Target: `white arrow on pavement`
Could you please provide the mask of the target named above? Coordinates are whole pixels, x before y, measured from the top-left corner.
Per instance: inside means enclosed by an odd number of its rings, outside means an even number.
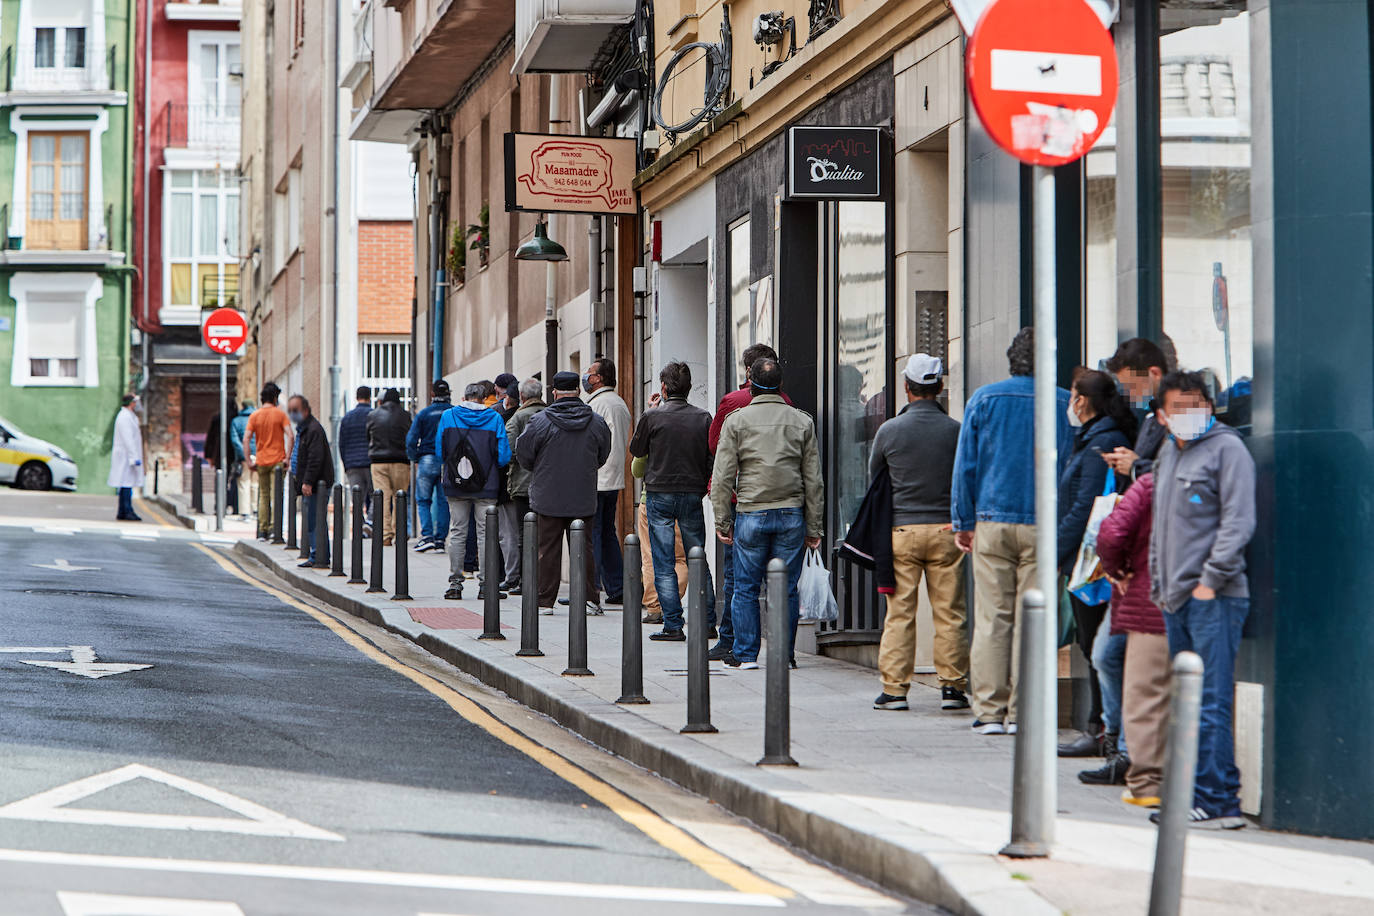
[[[65,572],[86,571],[98,571],[100,567],[93,567],[72,565],[69,561],[63,558],[56,558],[52,564],[29,564],[34,567],[52,569]]]
[[[17,654],[70,653],[72,661],[19,660],[22,664],[55,669],[91,679],[97,679],[109,676],[154,667],[148,664],[136,664],[99,662],[92,646],[68,646],[66,647],[0,647],[0,653]]]

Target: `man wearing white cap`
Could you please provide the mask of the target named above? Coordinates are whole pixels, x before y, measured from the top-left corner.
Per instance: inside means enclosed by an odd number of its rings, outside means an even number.
[[[903,372],[908,404],[897,416],[885,422],[875,436],[870,461],[871,475],[888,470],[892,486],[892,547],[895,589],[888,602],[878,661],[883,691],[874,702],[875,709],[900,710],[909,708],[907,696],[914,665],[918,592],[923,574],[934,617],[934,661],[942,692],[941,706],[947,710],[968,708],[967,691],[969,652],[963,579],[963,557],[949,523],[951,483],[960,427],[943,409],[937,399],[943,389],[941,359],[920,352],[909,359]]]

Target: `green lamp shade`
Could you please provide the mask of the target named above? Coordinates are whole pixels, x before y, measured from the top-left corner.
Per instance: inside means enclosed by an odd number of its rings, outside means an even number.
[[[520,245],[515,254],[516,260],[549,261],[564,261],[569,259],[564,247],[548,238],[546,223],[541,222],[536,225],[533,238],[529,241]]]

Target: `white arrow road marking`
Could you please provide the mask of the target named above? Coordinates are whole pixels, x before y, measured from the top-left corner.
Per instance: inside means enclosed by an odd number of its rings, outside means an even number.
[[[92,646],[69,646],[65,647],[0,647],[0,654],[20,654],[71,653],[71,661],[19,660],[22,664],[38,667],[51,668],[91,679],[97,679],[109,676],[154,667],[150,664],[139,664],[99,662]]]
[[[141,764],[130,764],[120,768],[74,781],[0,807],[0,818],[95,825],[177,830],[205,831],[343,842],[342,836],[309,825],[227,792]],[[173,815],[63,807],[107,789],[139,778],[148,779],[173,788],[231,811],[242,818]]]
[[[144,897],[87,893],[78,893],[62,891],[57,896],[66,916],[244,916],[241,909],[236,903],[200,900]]]
[[[82,530],[74,527],[50,526],[33,526],[34,533],[54,534],[68,536],[73,536]]]
[[[52,564],[29,564],[33,567],[51,569],[67,572],[84,571],[97,571],[102,568],[97,567],[81,566],[73,565],[67,560],[63,558],[55,558]]]

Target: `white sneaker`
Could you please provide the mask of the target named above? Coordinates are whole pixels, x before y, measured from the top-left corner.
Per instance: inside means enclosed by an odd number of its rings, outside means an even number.
[[[1005,733],[1009,735],[1015,735],[1017,732],[1017,723],[1011,723],[1006,725],[1005,729]]]
[[[554,610],[551,608],[542,608],[542,606],[539,610],[539,614],[542,616],[551,616],[554,614]]]
[[[1002,735],[1007,733],[1006,729],[1001,721],[983,722],[979,720],[974,720],[972,727],[975,733],[982,735]]]
[[[758,670],[760,667],[756,661],[744,661],[738,666],[740,670]]]

